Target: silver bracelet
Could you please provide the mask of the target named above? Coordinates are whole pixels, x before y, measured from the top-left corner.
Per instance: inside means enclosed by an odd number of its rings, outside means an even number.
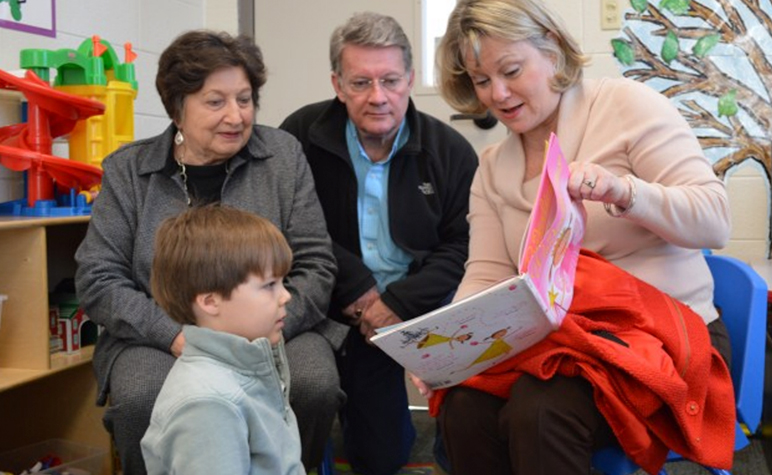
[[[610,216],[617,218],[626,216],[631,210],[634,206],[636,202],[636,186],[634,181],[631,175],[625,175],[625,179],[626,179],[629,185],[630,193],[630,198],[627,206],[620,211],[620,207],[609,203],[604,203],[604,208],[607,214]]]

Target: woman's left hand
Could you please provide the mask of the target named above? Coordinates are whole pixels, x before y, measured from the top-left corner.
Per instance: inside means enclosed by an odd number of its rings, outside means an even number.
[[[568,193],[574,199],[579,199],[604,202],[624,208],[630,203],[631,195],[630,185],[624,177],[616,176],[601,166],[593,163],[583,163],[573,162],[569,164],[570,174],[568,182]]]

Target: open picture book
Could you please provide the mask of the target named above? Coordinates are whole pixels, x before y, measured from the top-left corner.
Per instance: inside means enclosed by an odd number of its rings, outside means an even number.
[[[556,136],[552,134],[548,144],[537,196],[523,240],[518,267],[520,273],[465,298],[403,323],[383,328],[371,341],[404,367],[432,387],[439,388],[451,386],[483,371],[533,345],[559,327],[572,300],[577,260],[585,226],[586,214],[582,205],[570,199],[567,188],[569,170]]]

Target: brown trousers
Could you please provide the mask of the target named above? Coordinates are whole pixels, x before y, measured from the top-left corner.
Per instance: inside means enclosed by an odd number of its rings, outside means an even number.
[[[450,463],[452,475],[588,475],[591,471],[591,457],[594,450],[617,443],[612,431],[594,403],[592,387],[585,379],[560,376],[545,381],[523,374],[511,388],[509,399],[503,399],[471,388],[455,387],[447,393],[438,418],[441,432]],[[726,362],[730,364],[731,350],[728,334],[723,322],[717,320],[708,325],[712,345],[717,349]]]

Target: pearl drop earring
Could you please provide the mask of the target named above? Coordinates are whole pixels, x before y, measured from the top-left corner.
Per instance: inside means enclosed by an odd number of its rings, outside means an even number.
[[[180,145],[184,142],[184,137],[181,131],[179,130],[178,130],[175,135],[174,139],[174,143],[179,146]]]

